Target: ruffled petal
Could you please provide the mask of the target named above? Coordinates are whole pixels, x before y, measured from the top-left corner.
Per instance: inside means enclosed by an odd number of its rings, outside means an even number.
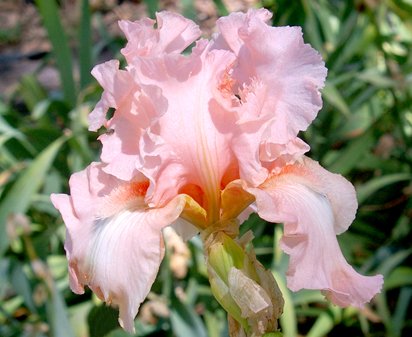
[[[121,105],[122,101],[126,98],[134,87],[128,72],[123,70],[119,70],[119,61],[115,60],[111,60],[99,65],[95,66],[92,71],[92,75],[97,79],[100,84],[104,89],[104,91],[100,100],[94,109],[89,115],[89,131],[96,131],[103,125],[105,125],[107,111],[110,107],[115,108]]]
[[[201,41],[189,57],[170,57],[160,64],[145,60],[135,60],[135,67],[141,70],[139,74],[140,78],[145,84],[159,87],[168,103],[167,112],[159,117],[156,123],[151,127],[147,129],[143,137],[138,168],[153,182],[154,186],[151,202],[159,204],[179,193],[180,189],[189,184],[198,185],[205,195],[210,207],[219,197],[221,180],[226,171],[234,159],[230,147],[230,133],[221,132],[221,127],[213,116],[216,112],[224,115],[227,111],[216,101],[220,80],[234,60],[233,54],[227,51],[217,51],[209,52]],[[154,71],[158,72],[159,76],[148,76]]]
[[[276,132],[271,137],[279,143],[284,143],[297,135],[299,131],[305,130],[315,117],[322,105],[319,89],[323,87],[327,71],[320,54],[303,41],[301,27],[272,27],[266,24],[259,15],[244,14],[248,19],[238,30],[238,36],[244,42],[237,53],[237,64],[233,71],[233,78],[241,85],[249,85],[252,81],[257,80],[267,88],[267,103],[271,108],[265,110],[272,115],[271,119],[276,121]],[[232,20],[230,15],[223,20]]]
[[[167,12],[156,13],[157,25],[156,29],[153,27],[156,21],[146,18],[135,22],[125,21],[120,21],[119,25],[128,40],[128,44],[122,50],[122,54],[125,56],[128,63],[132,63],[135,57],[156,57],[160,56],[164,53],[180,53],[199,37],[201,33],[199,27],[192,21],[176,13]]]
[[[285,167],[280,174],[274,175],[258,188],[248,189],[249,192],[255,195],[259,215],[267,221],[284,223],[284,235],[281,241],[281,247],[290,257],[289,268],[287,274],[288,287],[295,292],[303,288],[310,289],[321,289],[328,299],[334,303],[343,307],[351,305],[360,307],[370,300],[382,287],[383,279],[381,275],[371,276],[363,276],[359,274],[347,263],[340,250],[335,234],[348,226],[348,221],[352,221],[356,208],[356,201],[353,187],[342,177],[328,172],[319,166],[316,162],[306,159],[302,163]]]
[[[239,29],[248,25],[248,24],[252,18],[261,20],[263,22],[267,22],[271,19],[272,15],[268,10],[261,8],[263,9],[250,9],[246,14],[239,12],[231,13],[229,16],[218,19],[217,24],[220,34],[215,34],[214,39],[215,40],[214,47],[218,49],[232,49],[237,55],[243,45],[243,41],[239,35]]]
[[[148,185],[147,181],[136,182],[126,185],[103,171],[102,165],[94,163],[85,170],[73,175],[70,182],[71,196],[63,195],[52,195],[52,203],[62,214],[67,230],[65,247],[69,264],[70,284],[73,291],[77,293],[84,293],[84,285],[88,285],[102,300],[119,307],[119,323],[131,333],[134,329],[133,321],[141,302],[145,299],[157,274],[164,250],[161,229],[175,221],[184,208],[184,198],[180,197],[175,198],[162,208],[148,209],[144,202],[144,198]]]
[[[231,71],[232,91],[239,99],[239,104],[236,110],[238,127],[234,133],[232,145],[234,153],[239,159],[240,178],[255,186],[263,182],[268,172],[262,167],[274,166],[264,162],[269,158],[273,162],[277,160],[279,147],[287,148],[290,155],[290,143],[294,142],[299,131],[306,130],[322,106],[322,102],[319,90],[323,87],[327,71],[320,55],[303,41],[301,29],[297,27],[272,27],[266,24],[271,15],[267,10],[250,10],[246,13],[235,13],[218,20],[219,33],[214,36],[214,42],[211,48],[231,50],[236,56],[236,63]],[[304,152],[301,146],[298,152]],[[262,153],[262,145],[266,146]],[[292,159],[298,157],[292,154]]]
[[[106,165],[104,171],[121,179],[127,181],[137,174],[137,166],[142,137],[145,129],[156,122],[157,116],[165,113],[167,107],[167,103],[158,88],[149,86],[142,86],[137,90],[130,93],[128,99],[123,101],[122,105],[117,109],[114,115],[106,124],[109,131],[98,138],[103,144],[101,159]],[[139,86],[135,85],[136,89]]]

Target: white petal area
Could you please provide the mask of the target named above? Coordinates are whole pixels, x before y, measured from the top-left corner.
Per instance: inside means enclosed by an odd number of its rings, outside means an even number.
[[[320,289],[333,303],[345,307],[350,305],[361,307],[380,291],[383,281],[382,276],[363,276],[359,274],[347,263],[340,250],[335,231],[336,218],[333,209],[340,206],[344,208],[346,204],[330,205],[339,199],[332,200],[313,183],[313,177],[308,177],[308,170],[299,175],[299,166],[269,179],[258,189],[248,189],[249,193],[255,194],[258,213],[263,219],[273,222],[284,223],[284,235],[281,241],[281,247],[290,256],[289,267],[287,274],[287,283],[289,288],[294,291],[304,288],[309,289]],[[334,182],[329,173],[328,182],[332,185]],[[338,182],[335,187],[339,185],[339,175],[334,175]],[[330,190],[337,191],[333,186]]]
[[[164,251],[161,233],[161,228],[170,223],[173,218],[166,213],[176,214],[176,210],[172,210],[170,206],[166,209],[145,211],[125,211],[110,218],[95,221],[94,229],[90,238],[88,259],[81,269],[90,275],[89,286],[98,293],[101,292],[102,299],[109,303],[119,306],[120,313],[119,322],[128,331],[133,331],[133,320],[137,313],[141,302],[145,299],[156,277]]]
[[[173,222],[183,209],[181,200],[175,199],[164,208],[148,210],[125,210],[108,218],[95,220],[92,226],[78,227],[73,230],[68,227],[68,238],[66,245],[70,262],[71,288],[78,293],[83,293],[83,285],[88,285],[100,298],[109,304],[118,306],[120,311],[119,320],[122,327],[130,332],[134,331],[134,320],[140,305],[146,297],[156,277],[164,252],[164,247],[161,233],[161,229]],[[67,213],[64,217],[66,222],[70,221]],[[77,243],[74,247],[71,242]]]
[[[163,244],[161,230],[176,221],[185,206],[185,198],[179,195],[163,207],[151,209],[144,204],[144,196],[149,184],[147,180],[126,183],[104,172],[104,164],[92,163],[88,168],[73,175],[70,180],[70,195],[56,194],[51,197],[53,204],[61,213],[66,226],[66,235],[65,248],[69,264],[70,286],[74,292],[82,294],[86,284],[103,300],[119,307],[120,313],[119,322],[127,330],[132,332],[134,328],[133,321],[141,303],[147,295],[156,276],[163,254]]]

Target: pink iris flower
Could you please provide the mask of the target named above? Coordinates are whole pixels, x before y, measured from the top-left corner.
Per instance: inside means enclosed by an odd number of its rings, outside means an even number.
[[[92,73],[104,89],[101,99],[89,116],[90,131],[95,131],[104,126],[109,132],[100,136],[103,147],[100,162],[94,162],[83,171],[73,174],[70,180],[70,195],[52,194],[52,202],[61,213],[67,228],[65,248],[69,262],[70,286],[75,293],[82,294],[86,284],[103,300],[119,307],[121,324],[127,331],[134,331],[133,321],[157,274],[164,252],[162,229],[172,225],[186,240],[197,233],[246,216],[255,210],[263,220],[285,224],[280,246],[290,256],[287,283],[291,290],[320,289],[331,302],[343,307],[351,305],[361,307],[380,291],[383,280],[381,275],[369,277],[360,275],[347,263],[340,250],[336,236],[347,229],[355,217],[357,202],[354,188],[344,177],[329,172],[304,155],[310,147],[297,136],[299,131],[306,130],[321,108],[322,102],[319,90],[323,87],[327,71],[319,53],[303,42],[301,29],[297,27],[272,27],[267,24],[272,15],[265,9],[232,14],[217,21],[218,32],[209,40],[199,39],[201,32],[196,24],[178,14],[163,12],[156,14],[157,23],[149,18],[134,22],[121,21],[120,26],[129,41],[122,51],[128,65],[119,70],[119,62],[114,60],[96,66]],[[115,108],[114,116],[106,119],[108,108]],[[183,53],[195,42],[190,54]]]

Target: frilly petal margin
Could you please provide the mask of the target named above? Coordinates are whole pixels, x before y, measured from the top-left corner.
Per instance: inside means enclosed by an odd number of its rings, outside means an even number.
[[[257,212],[263,219],[273,222],[284,223],[284,235],[281,240],[281,247],[290,257],[289,268],[287,274],[287,285],[292,291],[297,291],[303,288],[310,289],[320,289],[325,296],[333,303],[343,307],[350,306],[362,307],[365,303],[371,300],[376,293],[380,292],[384,279],[381,275],[371,276],[364,276],[357,273],[346,261],[340,250],[336,235],[336,228],[341,229],[348,226],[347,221],[352,221],[356,208],[356,201],[353,187],[342,176],[328,172],[317,163],[305,157],[302,163],[288,166],[278,175],[274,175],[258,188],[248,188],[248,192],[256,197]],[[337,198],[330,198],[332,190],[334,195],[341,195]],[[347,218],[343,217],[339,213],[348,214]],[[339,226],[336,221],[343,221]],[[335,210],[340,209],[340,213]]]
[[[290,147],[291,142],[296,142],[297,132],[306,130],[322,106],[320,91],[324,86],[327,70],[320,54],[309,45],[304,43],[301,27],[272,27],[266,23],[271,18],[271,13],[263,8],[258,10],[250,10],[246,13],[233,13],[216,21],[219,32],[213,36],[211,49],[228,49],[236,55],[236,62],[230,72],[232,89],[239,99],[240,105],[236,108],[237,120],[237,128],[234,133],[232,145],[235,156],[239,158],[240,178],[255,186],[261,184],[268,175],[262,167],[278,165],[279,149],[285,150]],[[300,144],[298,152],[303,153],[307,151],[308,146]]]
[[[88,117],[90,131],[97,131],[106,121],[106,113],[109,107],[117,108],[125,98],[129,96],[129,94],[134,87],[130,84],[132,83],[131,78],[128,72],[124,70],[119,70],[119,61],[115,60],[111,60],[94,67],[91,74],[96,78],[99,83],[104,89],[104,91],[100,100]]]
[[[164,247],[161,230],[175,221],[183,210],[185,203],[184,196],[177,196],[162,208],[148,209],[143,205],[143,197],[139,195],[138,190],[114,184],[113,178],[103,172],[100,165],[94,163],[85,170],[74,175],[70,182],[72,196],[54,193],[51,198],[54,205],[61,213],[67,228],[65,247],[69,265],[70,285],[73,291],[80,294],[84,292],[84,286],[87,285],[104,301],[119,307],[119,324],[130,333],[134,331],[133,321],[142,302],[148,294],[157,274],[164,252]],[[107,183],[103,189],[98,187],[105,182]],[[89,212],[84,212],[88,208]]]
[[[220,18],[217,23],[220,34],[214,35],[215,43],[214,48],[225,48],[224,40],[230,50],[235,53],[237,62],[233,70],[233,77],[239,86],[239,90],[257,80],[267,88],[267,100],[270,108],[265,109],[276,122],[276,133],[271,137],[278,143],[284,143],[295,137],[299,131],[305,131],[323,105],[319,89],[323,88],[327,70],[320,54],[309,45],[304,43],[301,27],[271,27],[265,22],[272,16],[269,11],[261,9],[259,10],[250,10],[246,13],[233,13],[229,16]]]
[[[129,64],[133,62],[134,57],[156,57],[160,56],[164,53],[180,53],[185,49],[201,35],[199,27],[192,21],[178,14],[170,12],[161,12],[156,14],[156,21],[152,20],[148,18],[133,22],[123,20],[119,22],[119,26],[124,33],[128,41],[127,45],[121,51]],[[157,24],[157,28],[154,28],[155,21]]]

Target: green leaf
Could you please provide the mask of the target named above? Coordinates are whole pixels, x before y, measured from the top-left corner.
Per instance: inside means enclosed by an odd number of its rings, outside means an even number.
[[[30,142],[28,140],[25,134],[16,128],[13,128],[1,115],[0,118],[0,149],[9,139],[14,138],[20,141],[21,144],[26,148],[28,152],[33,153],[34,153],[34,148]]]
[[[25,274],[21,265],[18,261],[12,264],[11,271],[10,280],[13,285],[13,287],[22,297],[28,309],[36,314],[37,311],[33,301],[32,294],[32,290],[30,286],[29,280],[27,278],[26,274]]]
[[[11,262],[7,259],[3,258],[4,259],[0,259],[0,301],[2,301],[4,296],[6,295],[6,293],[8,286],[8,271],[10,267]]]
[[[13,213],[24,213],[29,209],[33,195],[39,190],[46,175],[49,170],[52,163],[62,144],[68,139],[65,135],[52,143],[35,158],[27,169],[22,172],[17,180],[10,189],[7,194],[1,202],[0,207],[0,257],[8,247],[8,238],[6,232],[6,222],[9,215]]]
[[[348,146],[340,151],[339,155],[335,161],[329,165],[327,165],[328,169],[333,172],[342,174],[343,175],[348,173],[355,167],[359,161],[364,155],[372,147],[375,142],[372,132],[368,132],[364,134],[351,142],[350,142]]]
[[[381,250],[385,253],[383,254],[382,255],[382,261],[376,271],[379,273],[383,274],[385,276],[392,272],[395,268],[399,265],[412,253],[412,249],[402,250],[391,254],[390,251],[381,248]]]
[[[225,328],[226,315],[223,310],[211,312],[207,310],[204,313],[204,318],[207,329],[208,335],[210,337],[219,337],[223,336],[222,333],[224,332]],[[219,314],[223,314],[224,315],[219,315]]]
[[[326,101],[334,107],[346,117],[347,117],[348,119],[351,114],[350,110],[345,100],[341,94],[335,86],[329,81],[327,81],[325,86],[322,91],[322,94],[325,100]]]
[[[194,21],[196,20],[196,10],[194,6],[194,2],[191,0],[181,0],[180,3],[181,1],[183,15],[187,18],[188,18]]]
[[[222,0],[213,0],[214,3],[217,9],[218,15],[221,16],[225,16],[229,14],[229,12],[226,7],[226,6]]]
[[[63,89],[64,96],[67,103],[73,106],[76,101],[76,92],[73,74],[72,57],[67,40],[67,38],[62,26],[56,2],[55,0],[36,0],[36,4],[38,8],[52,45],[58,68]]]
[[[80,88],[82,89],[86,87],[90,82],[92,78],[91,74],[92,64],[92,49],[91,26],[91,18],[89,0],[82,0],[81,7],[81,22],[79,35],[80,47],[79,45],[80,81]]]
[[[326,336],[332,330],[335,325],[341,321],[341,314],[342,310],[339,308],[330,306],[329,311],[323,313],[319,316],[307,335],[307,337],[322,337]]]
[[[373,194],[378,190],[385,187],[397,182],[404,181],[412,179],[412,175],[407,173],[394,173],[396,174],[391,174],[379,177],[374,178],[370,180],[366,183],[358,187],[357,188],[357,192],[358,202],[360,203],[364,202],[367,198]]]
[[[407,286],[412,286],[412,267],[400,266],[395,269],[385,278],[385,282],[384,284],[385,290],[388,290],[400,287]]]
[[[177,337],[185,337],[190,336],[203,337],[207,337],[207,333],[204,325],[201,319],[196,313],[193,308],[181,301],[177,298],[175,296],[172,300],[170,319],[171,321],[173,331]]]
[[[405,287],[400,290],[399,299],[396,306],[394,314],[392,317],[393,323],[392,328],[393,326],[393,337],[402,337],[402,330],[406,323],[405,319],[407,316],[408,310],[412,297],[412,287]]]
[[[163,331],[159,327],[159,323],[157,326],[151,325],[146,324],[137,319],[136,321],[135,319],[135,326],[136,334],[133,336],[135,337],[158,336],[156,335],[163,336],[163,334],[159,331]],[[132,337],[129,333],[124,330],[120,328],[117,329],[112,331],[108,334],[107,333],[106,337]]]
[[[292,297],[290,290],[286,286],[286,280],[284,275],[276,271],[273,271],[273,274],[278,285],[282,293],[285,302],[284,306],[283,313],[280,318],[280,324],[284,337],[294,337],[298,335],[297,323],[297,319],[294,305]]]
[[[33,74],[29,74],[22,77],[20,84],[19,92],[25,103],[27,107],[30,111],[33,110],[37,103],[47,98],[46,92],[38,80]]]
[[[112,308],[105,305],[101,305],[93,308],[90,312],[88,318],[88,323],[89,327],[90,337],[99,337],[104,336],[111,331],[116,329],[119,327],[118,318],[118,311]]]
[[[71,325],[74,331],[74,336],[84,336],[90,337],[89,330],[89,326],[87,320],[88,314],[93,307],[92,299],[87,301],[78,303],[79,304],[71,304],[68,308],[68,312]],[[66,268],[67,270],[67,265]],[[131,336],[126,336],[129,337]]]
[[[46,304],[46,309],[48,320],[50,327],[51,336],[56,337],[75,337],[71,327],[68,317],[67,309],[64,300],[62,296],[56,287],[54,283],[52,283],[51,293],[49,298]]]
[[[317,20],[316,21],[315,11],[313,7],[314,3],[308,0],[302,0],[302,5],[304,9],[306,17],[305,18],[305,22],[304,26],[305,32],[305,37],[309,38],[310,42],[315,49],[322,53],[323,49],[323,44],[321,34]]]
[[[148,14],[150,18],[155,18],[155,15],[159,8],[158,1],[159,0],[144,0],[144,1],[146,5]]]
[[[360,80],[377,87],[384,88],[391,88],[395,86],[397,82],[393,79],[382,74],[375,69],[369,69],[355,75]]]

